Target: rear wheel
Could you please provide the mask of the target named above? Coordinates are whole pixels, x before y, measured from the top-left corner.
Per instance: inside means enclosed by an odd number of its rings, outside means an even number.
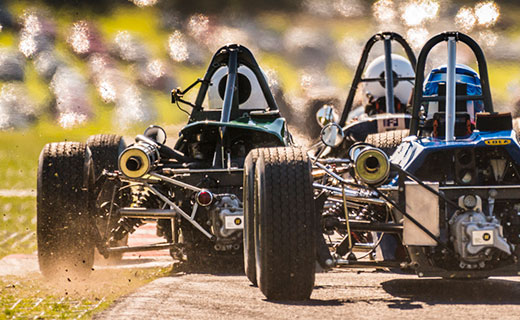
[[[122,151],[126,148],[126,144],[122,136],[111,134],[97,134],[89,137],[86,143],[92,154],[95,177],[97,180],[101,175],[103,170],[112,171],[118,169],[118,158]],[[105,233],[116,227],[119,217],[113,216],[97,219],[98,229]],[[117,185],[112,181],[106,181],[100,194],[98,204],[105,203],[109,203],[112,199],[113,188]],[[109,264],[117,263],[122,259],[123,253],[111,254],[105,261]],[[128,234],[124,238],[111,244],[111,246],[125,246],[128,242]],[[96,256],[102,257],[100,254]],[[95,204],[92,205],[94,209]]]
[[[409,129],[402,129],[400,130],[396,130],[373,134],[369,134],[365,140],[365,142],[370,144],[382,150],[389,155],[393,154],[397,148],[402,142],[405,137],[409,136]]]
[[[244,225],[243,236],[244,258],[244,270],[247,277],[253,285],[257,285],[256,276],[254,237],[254,197],[255,191],[254,186],[255,168],[256,162],[259,156],[259,149],[254,149],[247,155],[244,165],[243,187],[244,195],[243,193],[244,205]]]
[[[310,163],[306,155],[300,148],[263,148],[256,164],[255,179],[256,186],[255,199],[255,247],[257,282],[262,292],[268,299],[279,300],[304,300],[309,298],[313,290],[315,275],[316,249],[316,239],[318,228],[318,220],[315,213]]]
[[[118,169],[118,158],[120,154],[126,147],[126,145],[122,136],[111,134],[97,134],[89,137],[86,143],[91,151],[92,155],[96,180],[101,174],[104,169],[111,171]]]
[[[88,206],[89,200],[89,190],[93,181],[93,167],[89,151],[85,144],[74,142],[48,143],[40,153],[37,186],[37,236],[39,267],[45,277],[65,276],[68,278],[81,277],[91,272],[94,258],[93,223]]]

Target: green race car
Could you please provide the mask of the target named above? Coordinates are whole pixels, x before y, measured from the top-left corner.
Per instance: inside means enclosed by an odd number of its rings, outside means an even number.
[[[184,103],[192,108],[188,123],[181,131],[173,149],[166,145],[166,133],[161,127],[151,126],[128,147],[120,135],[96,135],[89,138],[87,143],[71,142],[50,143],[44,147],[39,160],[37,202],[37,232],[39,264],[43,275],[50,276],[66,273],[87,274],[92,268],[96,248],[103,257],[117,260],[126,252],[169,249],[173,257],[195,263],[205,263],[214,259],[241,261],[243,241],[243,173],[247,155],[254,148],[288,146],[294,144],[284,118],[280,114],[264,74],[250,51],[241,45],[228,45],[219,49],[213,57],[203,79],[199,79],[185,90],[176,89],[172,91],[172,103]],[[163,243],[134,247],[127,245],[128,235],[151,218],[157,221],[157,234],[165,238]],[[194,104],[184,100],[184,94],[200,83],[200,88]]]

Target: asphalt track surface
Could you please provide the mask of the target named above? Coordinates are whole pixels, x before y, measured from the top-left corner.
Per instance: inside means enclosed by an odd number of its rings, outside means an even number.
[[[363,270],[336,270],[332,272],[317,274],[315,288],[310,300],[303,302],[281,302],[267,301],[258,288],[251,286],[245,276],[238,272],[203,272],[189,269],[179,272],[179,268],[174,268],[170,276],[161,278],[116,301],[112,307],[94,317],[96,319],[279,319],[468,319],[476,320],[487,319],[520,319],[520,277],[490,279],[486,280],[463,280],[421,279],[415,276]],[[167,251],[127,253],[121,264],[101,268],[129,268],[170,267],[174,263]],[[36,253],[26,255],[11,255],[0,260],[0,275],[28,275],[38,270]],[[155,224],[148,224],[138,229],[129,239],[129,245],[141,245],[163,240],[155,236]]]
[[[245,276],[238,274],[181,273],[158,279],[147,285],[130,295],[119,299],[112,307],[97,315],[93,319],[292,319],[480,319],[520,319],[520,277],[479,280],[460,280],[420,279],[412,275],[405,275],[373,271],[337,270],[332,272],[317,274],[315,288],[310,300],[302,302],[281,302],[267,301],[258,288],[251,286]]]

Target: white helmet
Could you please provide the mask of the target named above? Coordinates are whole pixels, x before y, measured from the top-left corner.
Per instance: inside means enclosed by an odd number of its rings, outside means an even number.
[[[413,88],[413,81],[401,81],[397,82],[396,77],[415,77],[414,69],[408,59],[396,54],[392,54],[392,66],[394,81],[394,97],[398,99],[401,104],[406,105],[411,95]],[[368,98],[371,100],[377,100],[385,96],[386,93],[384,81],[375,81],[373,82],[365,82],[363,87],[364,95],[364,99]],[[384,77],[385,69],[385,58],[384,55],[377,58],[370,63],[365,72],[364,78],[380,78]],[[365,106],[368,102],[365,100]]]
[[[239,108],[242,110],[264,110],[268,108],[268,105],[256,76],[248,67],[242,65],[238,67]],[[222,109],[228,70],[229,67],[225,66],[218,69],[213,75],[211,79],[211,84],[208,91],[209,109]]]

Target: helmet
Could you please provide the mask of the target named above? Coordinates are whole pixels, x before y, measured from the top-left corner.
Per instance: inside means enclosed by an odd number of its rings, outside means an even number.
[[[482,95],[482,90],[480,80],[478,74],[471,68],[463,64],[456,64],[456,95]],[[441,66],[433,69],[428,75],[424,84],[424,96],[446,95],[446,76],[447,68],[445,64]],[[484,110],[483,102],[480,100],[470,100],[466,101],[457,101],[456,110],[458,112],[464,112],[468,113],[472,122],[474,122],[475,114]],[[428,113],[427,118],[432,118],[435,113],[441,111],[445,111],[445,102],[440,102],[434,101],[428,103]]]
[[[396,77],[415,77],[414,69],[408,59],[396,54],[392,54],[392,66],[394,81],[394,96],[398,103],[404,106],[407,104],[413,89],[413,81],[398,81]],[[366,106],[379,100],[379,105],[381,105],[382,99],[385,99],[386,92],[385,85],[385,81],[380,81],[366,82],[363,88],[364,96],[369,99],[364,101]],[[364,78],[383,78],[385,74],[385,59],[384,55],[375,59],[370,63],[365,72]],[[382,110],[385,110],[384,101],[382,104]],[[404,112],[404,108],[401,108],[400,112]],[[396,112],[400,109],[396,107]]]
[[[256,76],[251,69],[245,66],[239,66],[237,71],[238,81],[238,91],[239,109],[244,110],[264,110],[268,108],[268,105]],[[208,91],[209,109],[222,109],[225,92],[228,72],[228,67],[224,66],[216,70],[211,79],[211,84]]]

